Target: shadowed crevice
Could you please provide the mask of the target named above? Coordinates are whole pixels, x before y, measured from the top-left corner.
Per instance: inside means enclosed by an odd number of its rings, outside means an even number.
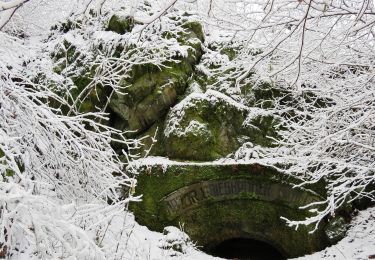
[[[282,260],[286,259],[277,249],[270,245],[264,242],[256,240],[245,238],[236,238],[234,239],[226,240],[222,242],[213,248],[210,253],[214,256],[216,256],[228,259],[250,260]]]

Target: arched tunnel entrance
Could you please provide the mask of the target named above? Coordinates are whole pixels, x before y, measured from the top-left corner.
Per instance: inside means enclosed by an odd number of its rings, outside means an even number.
[[[281,217],[294,220],[303,220],[311,214],[306,210],[301,210],[300,207],[313,202],[321,200],[318,187],[315,191],[304,189],[295,189],[293,184],[298,182],[289,176],[282,175],[273,168],[257,164],[249,165],[178,165],[168,166],[167,170],[157,166],[138,176],[138,189],[143,193],[143,201],[139,203],[134,203],[132,209],[138,222],[153,230],[162,232],[165,226],[178,226],[184,223],[184,230],[197,245],[204,251],[210,254],[226,257],[230,259],[283,259],[300,256],[318,251],[329,245],[324,229],[324,222],[314,234],[309,234],[312,227],[301,226],[296,230],[287,226],[285,222]]]
[[[235,238],[233,239],[226,240],[213,247],[209,252],[211,255],[228,259],[249,260],[284,260],[287,258],[274,247],[268,243],[257,240],[246,238]]]

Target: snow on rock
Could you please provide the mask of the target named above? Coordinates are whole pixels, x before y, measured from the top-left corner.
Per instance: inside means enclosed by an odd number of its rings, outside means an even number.
[[[207,49],[205,53],[203,54],[202,58],[203,62],[204,63],[199,66],[207,65],[206,66],[210,65],[214,65],[218,66],[226,64],[229,62],[229,59],[227,55],[225,54],[221,54],[220,52],[214,51]],[[206,63],[204,62],[205,60],[206,62]]]
[[[163,238],[159,240],[159,248],[170,251],[170,256],[180,256],[185,253],[186,253],[188,247],[193,245],[188,236],[188,235],[176,227],[172,226],[169,226],[164,228],[163,233]]]
[[[256,146],[254,147],[253,143],[249,142],[245,142],[236,152],[235,151],[234,158],[236,161],[251,162],[252,159],[258,159],[264,156],[266,152],[262,147],[258,146]]]
[[[183,134],[183,129],[180,125],[181,120],[183,119],[185,114],[185,110],[189,108],[196,107],[197,103],[204,101],[206,101],[213,105],[217,104],[219,102],[224,102],[231,106],[232,106],[241,111],[248,110],[248,107],[236,101],[230,97],[224,94],[214,90],[208,90],[204,93],[198,93],[196,92],[192,93],[183,100],[178,104],[171,109],[169,119],[170,119],[167,123],[164,133],[165,136],[168,137],[173,133],[178,133],[181,137]]]
[[[190,240],[187,234],[175,227],[170,226],[165,228],[163,234],[161,233],[150,231],[147,227],[139,225],[134,219],[134,215],[131,213],[125,213],[114,216],[107,229],[106,234],[103,238],[101,245],[103,250],[107,252],[107,259],[122,259],[141,260],[145,259],[154,260],[181,259],[194,259],[199,260],[220,259],[208,255],[198,250]]]
[[[253,126],[251,121],[259,117],[274,116],[274,113],[271,111],[270,111],[263,109],[255,107],[251,107],[244,122],[243,121],[243,126]]]
[[[203,123],[201,123],[195,120],[191,120],[193,121],[190,121],[188,126],[185,128],[184,132],[180,133],[183,135],[187,135],[186,134],[190,133],[194,135],[203,135],[207,133],[208,132],[207,125]]]
[[[328,259],[326,260],[335,259],[341,259],[360,260],[375,259],[375,207],[365,210],[360,212],[351,223],[351,227],[348,231],[346,237],[344,238],[336,244],[326,249],[308,256],[297,258],[299,260],[313,260]]]

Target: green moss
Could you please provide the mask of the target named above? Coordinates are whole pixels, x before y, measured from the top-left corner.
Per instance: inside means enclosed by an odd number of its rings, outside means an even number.
[[[227,55],[230,61],[231,61],[236,57],[237,53],[237,51],[235,49],[226,47],[227,48],[223,48],[220,52],[222,54],[223,54]]]
[[[137,191],[143,193],[143,202],[131,204],[131,208],[134,212],[138,222],[147,226],[153,230],[162,231],[165,226],[172,225],[178,226],[179,222],[185,224],[185,230],[191,237],[195,241],[207,251],[213,246],[226,239],[248,236],[255,239],[259,239],[272,244],[288,256],[297,256],[318,251],[328,244],[324,232],[320,229],[312,235],[308,234],[312,227],[301,227],[296,231],[288,228],[280,218],[281,216],[296,220],[302,220],[311,213],[299,209],[300,204],[305,200],[299,200],[287,202],[282,200],[268,201],[253,192],[241,192],[236,195],[230,194],[219,197],[210,197],[196,201],[197,204],[189,208],[182,208],[182,213],[172,214],[164,201],[168,194],[175,194],[175,191],[191,185],[199,185],[204,181],[227,180],[247,180],[255,185],[283,185],[303,198],[319,199],[319,197],[305,191],[296,191],[292,189],[292,183],[298,183],[298,180],[283,175],[270,168],[260,165],[255,164],[251,165],[170,165],[165,173],[160,166],[153,166],[142,171],[138,178]]]
[[[202,42],[204,42],[204,35],[203,28],[201,23],[197,21],[189,21],[191,22],[187,22],[182,25],[182,28],[186,29],[186,33],[190,36],[188,37],[184,36],[187,38],[191,38],[196,37],[197,38]],[[192,34],[194,34],[193,37],[192,36]]]
[[[14,176],[15,172],[11,169],[7,167],[6,161],[0,161],[0,165],[1,164],[5,166],[5,171],[3,172],[1,172],[2,178],[3,176],[6,181],[7,176],[8,177],[10,177]],[[25,171],[24,170],[24,166],[22,162],[18,161],[16,161],[18,167],[21,172]],[[0,149],[0,159],[2,159],[6,157],[4,152]]]
[[[56,73],[60,74],[66,68],[66,64],[71,64],[74,62],[78,62],[78,65],[82,65],[82,63],[79,63],[79,59],[81,54],[73,44],[66,40],[63,40],[63,45],[56,53],[52,53],[52,56],[55,62],[55,65],[53,69]]]
[[[278,139],[278,134],[277,132],[279,127],[278,126],[279,121],[272,115],[260,115],[255,117],[248,121],[246,127],[244,127],[244,131],[249,138],[252,143],[266,147],[273,147],[275,144],[273,138]]]
[[[179,33],[179,38],[178,36],[177,40],[181,45],[192,47],[188,50],[188,55],[183,59],[190,64],[198,63],[203,53],[201,45],[204,40],[204,34],[202,26],[199,22],[194,21],[190,21],[183,24],[182,27],[186,31],[182,33]]]
[[[191,48],[187,57],[175,57],[176,61],[168,61],[163,64],[165,67],[160,68],[152,64],[143,64],[133,66],[128,78],[120,82],[121,87],[127,87],[125,90],[125,95],[115,95],[112,99],[110,105],[113,111],[117,113],[122,118],[128,122],[129,129],[141,133],[145,131],[152,125],[166,114],[170,107],[174,105],[177,101],[179,96],[184,93],[189,79],[194,72],[194,65],[202,54],[200,51],[200,42],[192,44],[189,39],[197,39],[196,32],[203,28],[192,25],[186,25],[186,33],[180,36],[181,42],[188,44]],[[191,28],[195,28],[193,32]]]
[[[160,72],[160,68],[157,66],[153,64],[149,63],[144,63],[146,64],[137,64],[133,66],[132,67],[130,72],[129,73],[129,78],[133,81],[137,80],[137,79],[146,74],[151,74]]]
[[[271,168],[257,164],[245,165],[181,165],[169,165],[165,173],[160,165],[146,168],[140,170],[141,173],[138,177],[138,182],[137,191],[144,194],[144,198],[148,200],[150,208],[157,209],[161,198],[170,193],[189,184],[208,180],[231,179],[250,179],[259,183],[283,183],[288,184],[293,183],[297,184],[298,180],[282,174]],[[323,195],[324,191],[317,188],[319,187],[312,186],[315,191]],[[143,202],[133,204],[134,208],[143,207]],[[137,211],[137,216],[147,218],[147,215]],[[156,215],[157,211],[152,214]]]
[[[333,244],[337,243],[339,241],[344,238],[349,227],[349,223],[341,216],[337,216],[330,221],[325,229],[325,231],[330,242]]]
[[[225,100],[217,97],[213,103],[210,98],[204,99],[193,97],[190,101],[193,105],[184,107],[183,112],[178,120],[178,125],[177,129],[172,131],[165,138],[167,156],[174,159],[202,161],[214,160],[225,156],[239,148],[241,144],[238,138],[245,131],[241,128],[246,115],[246,111],[239,109]],[[168,116],[165,127],[170,128],[170,125],[175,123],[177,115],[172,111]]]
[[[165,116],[157,121],[145,132],[138,136],[138,138],[142,140],[143,147],[138,151],[141,155],[142,156],[146,156],[145,152],[149,150],[149,156],[163,156],[166,154],[165,149],[165,145],[163,131],[163,125],[165,118]],[[154,137],[158,141],[154,142]]]
[[[79,112],[89,112],[100,111],[104,108],[107,101],[107,98],[110,94],[110,88],[99,84],[93,85],[88,89],[86,87],[91,83],[96,73],[97,65],[91,67],[87,66],[84,61],[86,57],[80,52],[77,49],[73,44],[65,40],[64,39],[63,46],[54,56],[55,63],[54,72],[62,74],[66,68],[66,64],[74,64],[70,70],[75,70],[76,76],[72,76],[70,77],[75,86],[70,91],[68,100],[76,107]],[[61,104],[50,104],[53,106],[61,108],[64,115],[71,109],[66,106],[61,106]],[[62,95],[66,95],[66,93],[58,93]],[[80,100],[76,99],[80,96]]]
[[[145,64],[142,66],[137,66],[133,68],[131,73],[132,77],[121,82],[120,81],[120,86],[124,87],[126,95],[116,96],[120,98],[122,103],[130,107],[134,107],[143,100],[151,95],[155,95],[168,84],[173,86],[177,94],[181,94],[185,91],[187,79],[192,72],[192,66],[186,62],[183,61],[179,63],[166,63],[166,68],[161,69],[156,69],[154,65],[150,64]]]
[[[305,91],[304,93],[303,91],[302,97],[306,103],[311,104],[315,107],[322,108],[326,108],[332,106],[334,103],[332,99],[330,98],[326,98],[317,96],[316,94],[310,91]]]
[[[123,118],[128,121],[129,129],[135,131],[142,132],[148,128],[158,120],[165,115],[168,110],[177,100],[177,90],[186,88],[176,80],[170,77],[169,84],[155,85],[153,89],[149,88],[150,93],[140,100],[140,96],[132,95],[145,88],[132,89],[132,94],[127,93],[125,96],[116,96],[112,99],[110,104],[111,108]],[[153,85],[156,82],[150,81]]]
[[[14,175],[14,172],[9,169],[6,169],[5,172],[0,173],[4,176],[2,177],[10,177]],[[0,158],[1,160],[4,156],[5,158],[5,156],[4,152],[0,149]],[[6,165],[5,162],[1,162],[1,164]]]
[[[128,32],[132,32],[131,31],[134,27],[134,22],[135,22],[133,17],[129,16],[123,18],[116,15],[113,15],[110,19],[108,23],[107,29],[108,31],[112,31],[122,35]]]

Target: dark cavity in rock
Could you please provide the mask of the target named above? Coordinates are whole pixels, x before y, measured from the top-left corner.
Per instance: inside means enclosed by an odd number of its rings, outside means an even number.
[[[221,242],[221,243],[214,247],[210,253],[214,256],[220,257],[228,259],[249,260],[247,259],[256,260],[282,260],[287,259],[278,250],[271,245],[262,241],[245,238],[236,238]]]

